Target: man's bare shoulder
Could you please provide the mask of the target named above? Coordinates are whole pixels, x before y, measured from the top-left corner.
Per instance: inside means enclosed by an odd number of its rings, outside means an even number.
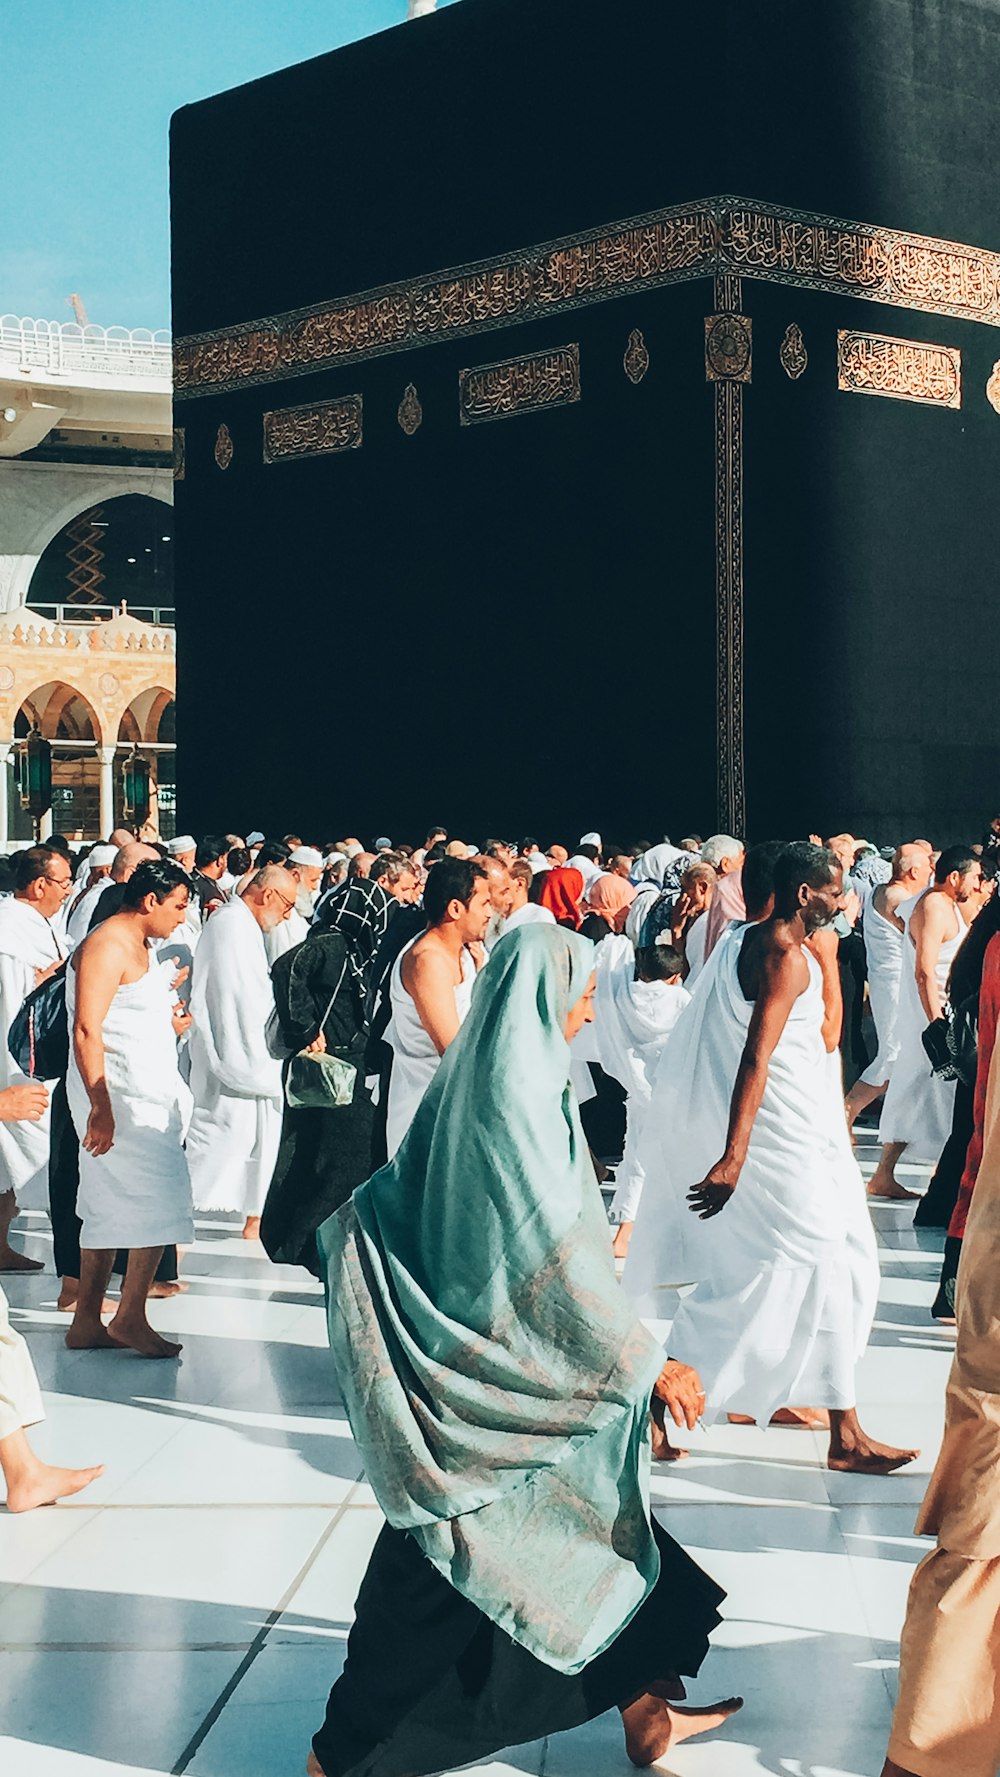
[[[74,966],[78,966],[85,958],[88,964],[115,959],[128,954],[134,947],[134,938],[130,928],[130,922],[115,914],[99,926],[82,941],[74,955]]]
[[[453,969],[453,963],[449,953],[433,931],[427,931],[403,955],[403,972],[415,974],[435,973],[439,971],[449,971]]]
[[[765,985],[770,993],[789,992],[796,996],[804,990],[809,978],[808,966],[800,942],[779,922],[767,921],[759,925],[749,927],[743,939],[738,967],[740,982],[747,997],[757,999],[759,988]]]
[[[951,897],[943,892],[931,889],[920,900],[911,918],[911,930],[918,936],[921,932],[932,935],[940,935],[953,930],[955,922],[955,908]]]

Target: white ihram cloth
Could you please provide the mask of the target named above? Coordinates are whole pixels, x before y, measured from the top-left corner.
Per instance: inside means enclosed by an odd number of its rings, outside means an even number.
[[[95,1157],[80,1147],[77,1210],[83,1224],[79,1241],[84,1250],[132,1249],[189,1243],[194,1235],[190,1178],[182,1140],[190,1101],[178,1070],[169,976],[149,950],[147,972],[135,982],[119,985],[102,1025],[106,1080],[114,1122],[114,1141],[108,1153]],[[72,1120],[81,1145],[86,1131],[91,1105],[71,1046],[66,1089]],[[67,1015],[71,1031],[75,1017],[77,974],[72,963],[67,972]]]
[[[706,961],[706,945],[708,929],[707,911],[702,911],[687,929],[684,939],[684,952],[689,971],[685,978],[685,986],[690,993],[703,971]]]
[[[703,1179],[725,1150],[733,1088],[754,1007],[742,994],[737,971],[746,925],[725,932],[707,963],[695,995],[664,1049],[655,1082],[642,1153],[648,1174],[622,1283],[644,1317],[669,1318],[668,1286],[693,1281],[696,1286],[679,1307],[668,1339],[671,1355],[698,1368],[706,1387],[706,1424],[729,1411],[743,1412],[765,1425],[779,1406],[804,1404],[845,1409],[854,1405],[854,1365],[866,1341],[877,1282],[873,1240],[861,1227],[859,1197],[864,1188],[850,1155],[835,1073],[821,1035],[824,1011],[821,970],[806,952],[809,984],[795,1003],[769,1062],[767,1080],[738,1185],[721,1214],[703,1223],[686,1204],[686,1190]]]
[[[504,922],[502,935],[506,935],[524,925],[540,923],[555,924],[555,918],[551,910],[534,903],[529,902],[507,916]]]
[[[88,887],[76,901],[66,921],[66,935],[70,947],[75,948],[88,934],[93,913],[103,894],[113,885],[110,877],[102,877]]]
[[[291,911],[287,919],[283,920],[264,937],[265,953],[269,964],[272,968],[277,959],[303,942],[311,930],[310,923],[296,905]]]
[[[614,936],[603,941],[597,948],[594,1030],[596,1034],[601,1067],[626,1091],[626,1134],[622,1161],[616,1172],[616,1189],[610,1211],[612,1221],[634,1221],[646,1176],[639,1157],[643,1126],[651,1099],[653,1078],[666,1041],[691,997],[682,986],[635,980],[635,953],[627,936]]]
[[[903,958],[903,934],[892,922],[878,912],[872,894],[867,898],[863,914],[863,934],[866,954],[870,1005],[878,1040],[878,1049],[875,1058],[861,1076],[862,1084],[881,1087],[889,1081],[897,1058],[896,1019]]]
[[[389,1159],[394,1156],[407,1131],[425,1091],[437,1070],[441,1057],[421,1022],[412,997],[403,985],[401,973],[403,960],[413,944],[403,950],[393,966],[389,988],[391,1012],[384,1039],[393,1049],[393,1058],[388,1091],[386,1138]],[[462,980],[454,989],[456,1011],[461,1024],[468,1013],[477,971],[471,954],[464,948],[461,956]]]
[[[956,1081],[944,1081],[934,1074],[921,1039],[928,1022],[916,983],[916,950],[910,934],[911,917],[927,890],[898,906],[897,913],[905,925],[895,1032],[897,1054],[881,1112],[879,1134],[882,1144],[903,1143],[907,1148],[906,1161],[936,1165],[951,1131]],[[956,906],[957,932],[941,946],[934,971],[941,1000],[946,999],[948,979],[954,958],[969,930]]]
[[[39,1422],[45,1417],[37,1377],[25,1342],[21,1335],[9,1325],[8,1300],[0,1287],[0,1441],[23,1428]]]
[[[36,970],[48,968],[66,953],[50,923],[27,902],[8,896],[0,901],[0,1089],[27,1083],[28,1078],[15,1063],[8,1050],[8,1031],[27,994],[34,989]],[[14,1189],[20,1209],[48,1208],[49,1112],[48,1108],[38,1122],[0,1122],[0,1194]]]
[[[216,909],[202,931],[194,964],[191,1010],[194,1022],[189,1038],[191,1065],[190,1084],[195,1103],[187,1146],[195,1205],[199,1210],[238,1211],[247,1217],[260,1215],[277,1157],[282,1123],[281,1063],[269,1055],[264,1030],[275,1006],[262,931],[246,903],[237,898]]]

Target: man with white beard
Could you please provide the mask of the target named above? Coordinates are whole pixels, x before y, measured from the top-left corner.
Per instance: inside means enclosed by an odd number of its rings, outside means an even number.
[[[10,1055],[7,1040],[10,1026],[28,993],[60,967],[65,951],[51,924],[72,888],[72,870],[63,852],[41,845],[23,852],[14,863],[13,896],[0,901],[0,1089],[29,1083]],[[28,1271],[42,1269],[40,1264],[10,1246],[9,1231],[20,1201],[22,1207],[40,1208],[46,1205],[50,1131],[49,1110],[35,1122],[0,1122],[0,1271]]]
[[[296,900],[288,919],[266,933],[265,944],[268,960],[271,965],[282,955],[304,941],[311,927],[323,872],[324,861],[321,853],[313,847],[301,845],[292,850],[285,862],[284,868],[297,888]]]
[[[204,1211],[238,1211],[244,1215],[244,1239],[259,1239],[260,1217],[277,1156],[282,1124],[281,1065],[269,1053],[264,1032],[274,1004],[265,944],[267,935],[289,919],[296,905],[297,881],[282,865],[269,865],[252,877],[243,894],[214,911],[203,932],[195,959],[191,1007],[194,1023],[190,1038],[190,1084],[195,1106],[186,1142],[195,1207]]]

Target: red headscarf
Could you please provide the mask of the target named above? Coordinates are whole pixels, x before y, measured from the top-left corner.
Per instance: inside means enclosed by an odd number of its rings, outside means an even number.
[[[544,873],[538,900],[540,905],[552,912],[558,924],[578,930],[581,924],[581,902],[584,886],[583,874],[575,867],[556,867]]]
[[[636,888],[626,879],[611,873],[603,873],[592,881],[587,896],[588,910],[603,917],[616,933],[623,933],[629,908],[637,893]]]

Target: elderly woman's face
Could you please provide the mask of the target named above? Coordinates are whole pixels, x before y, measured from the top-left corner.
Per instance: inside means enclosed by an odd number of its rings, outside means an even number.
[[[585,991],[569,1010],[564,1025],[565,1040],[570,1043],[583,1027],[594,1020],[594,996],[596,981],[596,976],[592,973]]]

